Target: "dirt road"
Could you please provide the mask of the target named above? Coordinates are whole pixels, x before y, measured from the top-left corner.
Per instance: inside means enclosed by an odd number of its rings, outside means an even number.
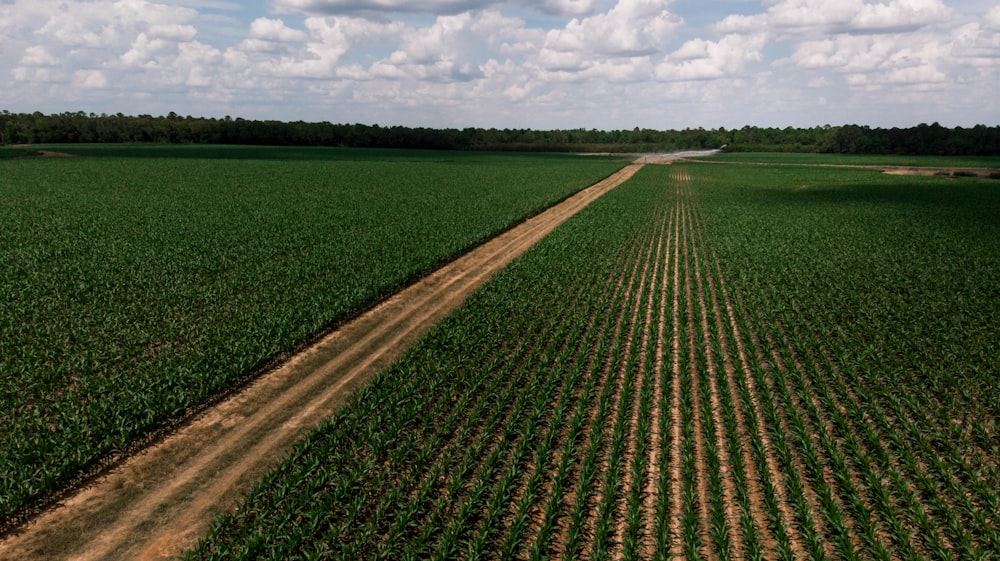
[[[593,200],[629,179],[642,165],[633,164],[478,248],[408,288],[330,335],[228,400],[212,408],[164,440],[127,461],[123,465],[0,542],[0,560],[46,559],[95,560],[99,559],[148,560],[173,558],[192,544],[209,528],[215,514],[231,508],[245,490],[285,455],[300,436],[347,401],[352,392],[402,354],[415,341],[461,303],[495,273]]]

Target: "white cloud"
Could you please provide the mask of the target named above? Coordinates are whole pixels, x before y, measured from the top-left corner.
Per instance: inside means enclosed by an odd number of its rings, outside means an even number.
[[[337,77],[342,57],[353,48],[370,43],[397,41],[397,37],[406,27],[400,23],[387,23],[349,16],[307,17],[303,23],[307,31],[300,34],[277,20],[257,20],[251,25],[250,38],[239,45],[238,49],[257,73],[269,76],[291,79],[332,79]],[[274,39],[287,40],[296,43],[287,45]]]
[[[656,68],[656,78],[663,81],[685,81],[715,79],[743,74],[749,63],[762,61],[762,50],[766,42],[766,36],[762,34],[750,35],[729,34],[716,42],[699,39],[689,41],[668,56]]]
[[[327,119],[337,121],[438,125],[653,127],[764,124],[763,119],[798,125],[820,99],[828,100],[819,123],[871,119],[879,125],[905,103],[932,113],[949,108],[996,121],[996,104],[983,103],[1000,85],[1000,7],[977,0],[975,9],[939,0],[765,0],[759,14],[716,13],[710,26],[685,22],[689,2],[653,0],[273,0],[271,12],[231,0],[0,0],[0,73],[8,78],[0,94],[0,108],[19,110],[84,110],[162,113],[191,106],[204,113],[241,115],[250,118]],[[702,5],[693,22],[735,3],[719,2]]]
[[[307,39],[307,35],[304,31],[288,28],[282,20],[262,17],[256,19],[251,23],[249,37],[252,39],[275,42],[301,42]]]
[[[173,61],[173,68],[177,76],[177,81],[181,82],[187,86],[198,88],[203,88],[211,86],[219,81],[225,82],[226,78],[225,57],[217,48],[194,41],[179,45],[177,58]]]
[[[861,0],[840,0],[833,2],[826,0],[780,0],[771,3],[767,13],[768,17],[768,23],[778,29],[795,30],[822,28],[834,26],[845,26],[857,13],[862,4]]]
[[[862,6],[858,13],[851,21],[850,28],[861,31],[870,31],[887,32],[914,29],[945,22],[951,18],[952,10],[940,0],[897,0],[887,3],[867,3]]]
[[[821,41],[810,41],[801,43],[790,60],[799,67],[813,70],[824,69],[847,75],[848,83],[852,85],[893,85],[935,84],[946,82],[951,61],[951,45],[927,34],[902,34],[861,36],[843,34]]]
[[[398,48],[390,56],[373,66],[373,74],[382,77],[396,78],[408,76],[422,80],[465,81],[482,76],[479,66],[483,53],[489,52],[490,37],[496,42],[495,34],[498,26],[502,27],[504,22],[497,13],[491,12],[486,15],[474,15],[471,11],[452,16],[439,16],[429,28],[409,28],[402,33],[402,40]]]
[[[75,72],[74,87],[78,87],[86,89],[102,89],[107,87],[108,83],[108,79],[102,71],[98,70],[80,70]]]
[[[320,15],[341,14],[364,12],[397,12],[447,14],[453,14],[476,9],[481,9],[498,3],[498,0],[274,0],[273,4],[279,12]]]
[[[931,25],[944,23],[952,17],[952,10],[940,0],[886,0],[876,1],[854,0],[778,0],[770,2],[766,13],[753,16],[731,16],[718,24],[719,29],[733,31],[740,30],[747,31],[752,26],[766,25],[773,30],[786,33],[801,34],[821,32],[836,33],[880,33],[908,31]]]
[[[986,69],[1000,69],[1000,33],[986,26],[975,23],[970,23],[959,28],[953,32],[952,55],[956,62],[966,64],[973,68]]]
[[[175,42],[184,42],[193,40],[197,34],[196,28],[190,25],[171,24],[165,25],[151,25],[148,30],[148,36],[163,39]]]
[[[922,64],[913,66],[905,66],[891,69],[885,73],[882,79],[885,83],[894,84],[910,84],[914,85],[939,83],[947,81],[946,75],[942,72],[933,64]]]
[[[282,54],[288,54],[293,53],[298,43],[305,42],[308,38],[308,34],[304,31],[288,27],[282,20],[262,17],[254,20],[251,24],[248,36],[237,48],[245,51],[261,53]]]
[[[175,44],[162,39],[151,39],[144,33],[140,33],[133,42],[129,50],[120,56],[121,63],[127,67],[134,67],[151,68],[157,66],[157,62],[156,57],[161,54],[167,49]]]
[[[438,15],[452,15],[464,12],[496,8],[511,4],[535,9],[546,14],[567,17],[580,16],[592,13],[597,5],[597,0],[516,0],[512,2],[501,0],[274,0],[273,4],[277,11],[284,13],[297,13],[311,15],[326,15],[360,13],[428,13]]]
[[[104,0],[95,2],[64,2],[50,13],[46,23],[34,33],[39,36],[46,37],[64,45],[89,48],[114,47],[130,41],[140,32],[148,32],[162,38],[174,40],[190,40],[195,29],[189,25],[198,15],[196,11],[188,8],[170,6],[139,0],[126,0],[110,1]]]
[[[59,64],[59,60],[48,52],[45,46],[41,45],[36,45],[26,48],[24,54],[20,61],[20,65],[25,66],[55,66]]]
[[[809,79],[807,83],[807,87],[813,89],[819,89],[829,87],[830,83],[825,77],[822,76]]]
[[[712,31],[719,34],[742,33],[755,33],[767,29],[768,23],[768,16],[764,14],[750,15],[732,14],[727,16],[720,22],[709,27]]]
[[[1000,30],[1000,4],[990,9],[983,18],[984,22],[988,28],[995,30]]]
[[[540,11],[549,14],[563,16],[579,16],[589,14],[594,11],[596,4],[596,0],[543,0],[538,7]],[[529,1],[525,3],[530,5]]]
[[[72,83],[75,87],[86,90],[103,90],[112,85],[131,88],[126,72],[145,72],[167,66],[171,56],[177,52],[177,45],[192,40],[197,34],[196,22],[198,15],[196,10],[141,0],[97,0],[89,2],[30,2],[26,0],[14,0],[0,5],[0,33],[7,49],[20,54],[16,56],[17,65],[6,69],[16,81],[59,84]],[[155,77],[147,83],[138,85],[137,91],[161,82]]]
[[[12,69],[11,74],[17,82],[26,82],[57,83],[66,81],[65,75],[62,71],[52,68],[23,66],[19,66]]]
[[[603,56],[643,56],[657,53],[672,39],[675,31],[683,24],[683,20],[667,8],[672,2],[668,0],[619,0],[616,5],[607,12],[582,19],[573,19],[562,29],[549,31],[544,49],[561,53],[576,52],[581,58],[592,54]]]
[[[819,41],[807,41],[800,44],[791,58],[799,67],[811,69],[831,69],[847,72],[868,72],[877,70],[891,55],[895,49],[899,49],[898,41],[892,38],[869,36],[855,36],[843,34]]]

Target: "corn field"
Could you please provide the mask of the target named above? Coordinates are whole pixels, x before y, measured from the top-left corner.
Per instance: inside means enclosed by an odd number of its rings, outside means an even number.
[[[1000,292],[1000,193],[987,182],[887,177],[870,171],[679,164],[649,167],[572,219],[514,263],[309,437],[198,545],[188,559],[986,559],[1000,557],[1000,370]]]

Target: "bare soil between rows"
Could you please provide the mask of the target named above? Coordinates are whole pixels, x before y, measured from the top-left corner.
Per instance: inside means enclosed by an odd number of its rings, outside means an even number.
[[[608,191],[628,180],[643,165],[632,164],[477,248],[407,288],[370,311],[349,322],[223,402],[207,410],[158,443],[141,452],[0,541],[0,560],[72,559],[77,561],[100,559],[156,560],[176,557],[207,531],[216,514],[234,508],[242,494],[287,454],[298,439],[347,402],[351,394],[397,358],[497,272],[562,223]]]

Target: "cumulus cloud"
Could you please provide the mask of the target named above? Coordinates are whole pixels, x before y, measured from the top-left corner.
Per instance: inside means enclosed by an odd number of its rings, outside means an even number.
[[[561,16],[580,16],[589,14],[593,12],[596,6],[596,0],[544,0],[538,4],[538,9],[544,13]]]
[[[621,56],[628,56],[652,54],[663,48],[672,38],[671,34],[682,25],[683,20],[668,9],[670,1],[656,0],[620,0],[609,12],[584,19],[578,26],[570,25],[565,29],[566,33],[579,33],[579,40],[589,42],[597,53]]]
[[[501,0],[274,0],[273,4],[276,10],[283,13],[297,13],[311,15],[326,15],[366,13],[371,14],[400,13],[428,13],[438,15],[453,15],[468,11],[496,8],[510,4],[532,8],[549,15],[569,17],[586,15],[594,12],[598,0],[516,0],[512,2]]]
[[[282,20],[263,17],[254,20],[251,24],[247,38],[240,44],[240,48],[247,51],[266,53],[289,53],[295,50],[293,44],[305,42],[309,35],[304,31],[288,27]]]
[[[859,31],[892,32],[915,29],[947,21],[952,16],[952,10],[940,0],[897,0],[887,3],[867,3],[861,6],[858,12],[848,25],[850,29]]]
[[[406,76],[424,80],[457,81],[467,81],[483,76],[480,66],[483,56],[497,49],[504,29],[511,26],[518,27],[522,24],[519,20],[503,17],[497,12],[491,11],[484,14],[475,14],[468,12],[452,16],[439,16],[431,26],[424,28],[410,28],[404,31],[399,48],[388,57],[372,66],[372,71],[375,76],[396,78]]]
[[[940,0],[886,0],[882,1],[840,0],[833,2],[826,0],[777,0],[771,2],[766,13],[752,16],[732,15],[716,25],[720,31],[747,31],[754,27],[766,26],[773,30],[786,33],[801,34],[820,32],[837,33],[883,33],[909,31],[945,22],[951,18],[953,11]]]
[[[157,62],[156,57],[174,45],[166,40],[151,38],[142,31],[133,42],[128,51],[121,55],[119,59],[122,64],[127,67],[135,67],[152,68],[157,66]]]
[[[743,73],[748,64],[762,60],[762,50],[766,42],[766,36],[762,34],[750,35],[730,34],[717,41],[710,41],[699,39],[689,41],[665,58],[663,62],[656,67],[656,78],[663,81],[683,81],[715,79],[737,75]]]
[[[742,102],[749,123],[764,114],[783,120],[795,106],[810,112],[821,98],[829,108],[892,107],[895,102],[879,104],[879,96],[910,100],[955,87],[952,99],[982,99],[993,94],[1000,72],[1000,7],[971,9],[939,0],[766,0],[757,14],[718,13],[715,25],[688,24],[681,16],[688,3],[659,0],[269,0],[270,14],[230,0],[0,0],[0,73],[9,79],[0,93],[0,108],[73,110],[56,104],[87,102],[83,109],[164,113],[194,102],[201,111],[241,115],[240,107],[252,107],[245,117],[307,118],[412,124],[420,114],[423,124],[547,126],[559,121],[574,126],[623,126],[619,118],[640,126],[710,125],[697,115],[719,115]],[[35,101],[57,91],[62,93],[47,107],[36,107]]]
[[[982,24],[978,23],[966,24],[953,32],[952,54],[955,61],[966,64],[973,68],[986,69],[1000,67],[1000,35],[995,28],[991,28],[988,20]]]
[[[658,53],[673,39],[674,33],[683,24],[683,20],[668,9],[670,1],[656,0],[620,0],[608,12],[570,21],[564,28],[549,30],[538,57],[539,62],[549,70],[578,70],[590,68],[595,61],[608,57],[640,57]]]
[[[163,66],[159,59],[177,51],[177,45],[194,40],[197,34],[196,21],[198,13],[193,9],[140,0],[97,0],[89,2],[29,2],[25,0],[16,0],[0,6],[0,23],[0,32],[9,48],[22,50],[16,67],[10,70],[15,79],[38,82],[71,83],[76,87],[89,90],[103,89],[120,82],[120,72],[127,70],[142,71]],[[45,72],[39,72],[38,67],[45,67]]]
[[[105,74],[99,70],[80,70],[75,72],[74,86],[86,89],[102,89],[108,86],[108,80]]]
[[[846,72],[871,72],[876,70],[887,61],[893,52],[899,48],[895,40],[868,36],[840,35],[817,41],[807,41],[800,44],[791,58],[800,67],[810,69],[831,69]]]
[[[250,38],[242,43],[239,48],[248,59],[255,73],[284,78],[331,79],[338,77],[342,57],[353,48],[369,43],[381,43],[387,41],[398,41],[397,36],[406,29],[402,23],[382,22],[352,16],[310,17],[304,20],[305,32],[290,29],[282,21],[258,19],[251,25]],[[260,58],[252,53],[271,55]]]
[[[841,35],[819,41],[807,41],[798,46],[791,59],[797,66],[808,69],[823,69],[845,74],[852,85],[890,84],[904,85],[941,83],[947,80],[947,70],[951,63],[952,46],[930,35],[908,35],[902,34],[867,36]]]
[[[987,27],[994,30],[1000,30],[1000,5],[997,5],[989,10],[984,17],[984,22]]]
[[[290,28],[281,20],[262,17],[254,20],[251,24],[249,34],[250,38],[267,41],[282,42],[299,42],[303,41],[307,38],[307,34],[303,31]]]
[[[25,49],[24,55],[20,61],[20,65],[25,66],[55,66],[59,64],[59,60],[48,52],[44,45],[35,45]]]
[[[727,16],[721,21],[711,26],[710,29],[716,33],[722,34],[741,33],[756,33],[766,29],[769,23],[768,16],[764,14],[750,15],[732,14]]]
[[[171,24],[164,25],[159,24],[149,26],[147,33],[149,36],[175,42],[185,42],[193,40],[197,34],[196,28],[191,25]]]

